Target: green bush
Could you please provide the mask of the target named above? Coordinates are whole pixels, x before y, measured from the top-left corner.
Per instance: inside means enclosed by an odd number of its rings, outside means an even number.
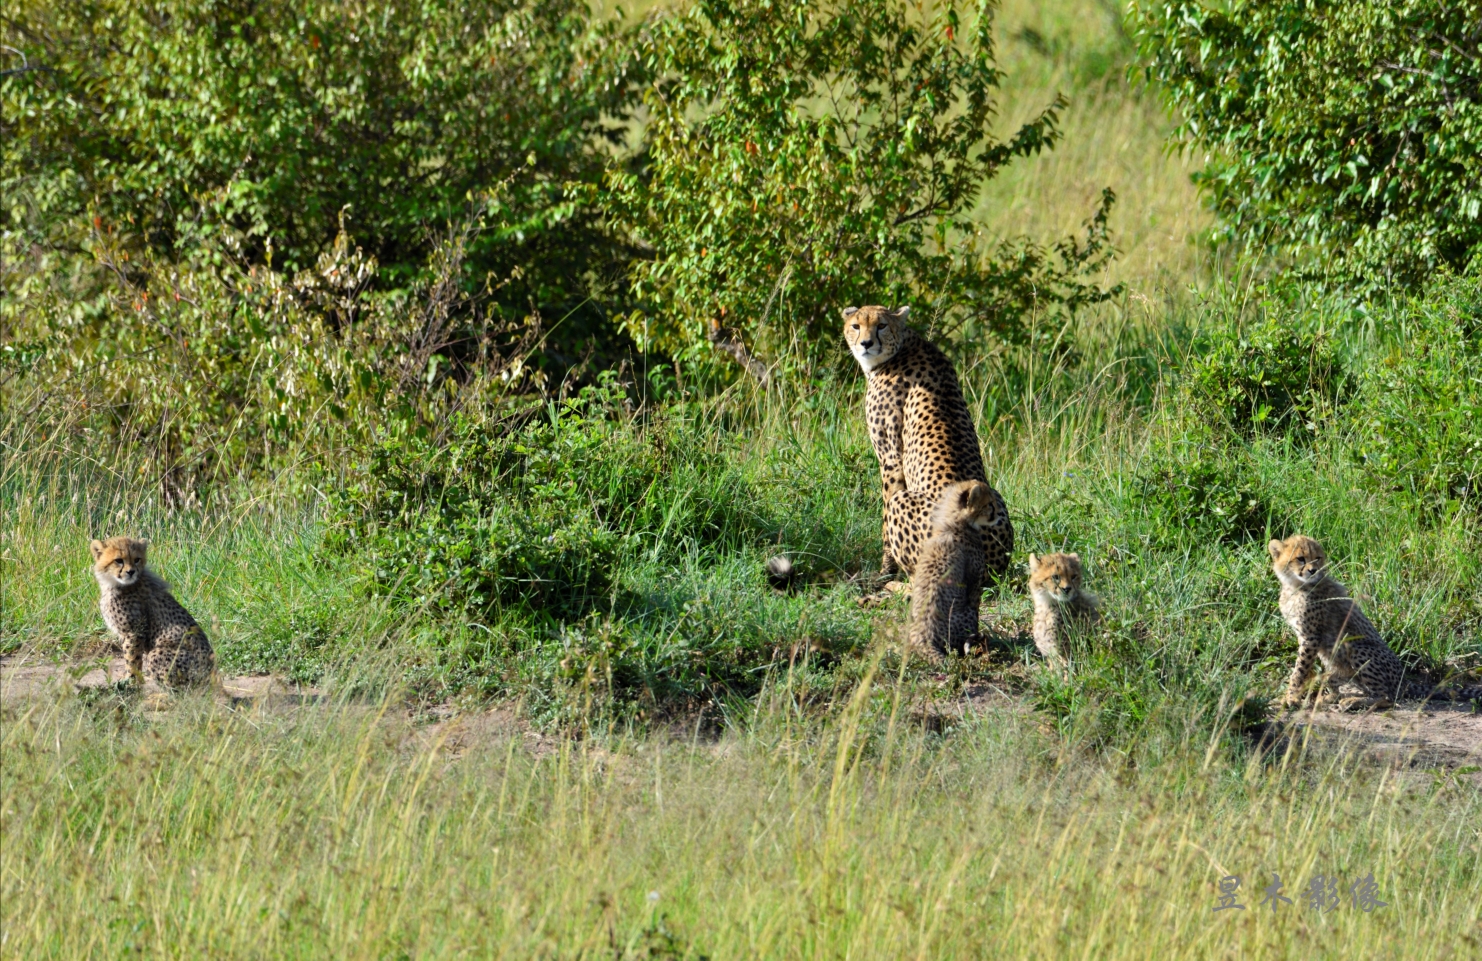
[[[1464,503],[1474,510],[1482,506],[1482,326],[1482,278],[1474,277],[1438,282],[1427,296],[1396,312],[1391,348],[1366,370],[1353,417],[1362,462],[1387,486],[1412,493],[1427,509],[1450,515]]]
[[[216,244],[196,248],[185,261],[173,262],[146,250],[133,258],[109,230],[95,231],[84,254],[92,263],[121,269],[78,281],[87,294],[33,275],[6,305],[9,341],[0,353],[0,384],[11,426],[52,443],[84,443],[98,462],[157,489],[172,503],[201,498],[225,482],[322,464],[336,469],[343,451],[380,433],[439,423],[447,410],[529,386],[528,352],[540,333],[538,317],[505,324],[489,313],[485,298],[464,294],[469,228],[444,237],[430,257],[429,278],[394,296],[374,291],[379,267],[343,233],[312,269],[290,276],[259,266],[246,266]],[[142,260],[146,268],[131,276],[126,267]]]
[[[470,262],[503,276],[519,264],[527,274],[506,300],[524,313],[528,300],[570,306],[586,297],[586,274],[618,272],[627,253],[568,197],[567,181],[595,182],[605,160],[592,141],[618,138],[630,94],[610,49],[611,28],[592,28],[587,6],[577,0],[372,0],[285,2],[281,0],[19,0],[3,19],[8,69],[0,84],[6,230],[20,232],[26,246],[56,252],[76,251],[93,229],[117,230],[136,254],[144,246],[179,260],[205,236],[227,229],[253,263],[268,262],[289,274],[309,268],[333,242],[346,209],[362,243],[397,283],[422,270],[432,249],[433,231],[462,216],[470,197],[521,171],[502,200],[507,228],[479,237]]]
[[[654,248],[653,257],[635,264],[636,289],[644,308],[625,317],[625,329],[641,346],[681,356],[709,356],[707,340],[717,328],[734,324],[759,353],[772,357],[836,341],[839,309],[851,303],[911,303],[923,321],[963,339],[1026,338],[1030,312],[1068,312],[1110,296],[1088,279],[1111,257],[1106,235],[1107,191],[1084,240],[1067,239],[1050,251],[1026,240],[996,243],[967,217],[985,184],[1005,165],[1054,145],[1063,99],[1056,99],[1003,140],[997,139],[996,91],[1001,81],[992,46],[993,4],[980,2],[965,14],[953,3],[931,4],[923,13],[901,0],[857,0],[822,6],[802,0],[701,0],[658,20],[640,37],[636,55],[654,79],[642,95],[650,116],[644,131],[642,172],[615,165],[602,201],[616,222]]]
[[[1242,448],[1192,441],[1171,443],[1156,450],[1136,476],[1132,496],[1144,514],[1143,536],[1160,547],[1185,547],[1210,540],[1231,544],[1264,539],[1269,531],[1280,531],[1289,526],[1270,491],[1259,481],[1250,453]]]
[[[482,617],[505,605],[575,617],[610,595],[619,563],[645,552],[672,551],[687,544],[709,544],[744,533],[748,490],[707,447],[679,424],[634,425],[623,416],[625,392],[612,372],[603,372],[601,385],[583,388],[576,397],[540,412],[528,412],[515,427],[458,416],[442,435],[421,432],[376,445],[356,481],[334,496],[335,531],[331,548],[357,554],[371,564],[377,588],[411,602]]]
[[[1479,0],[1243,0],[1215,4],[1194,0],[1135,0],[1131,9],[1148,75],[1165,87],[1182,118],[1181,136],[1212,158],[1198,177],[1233,234],[1260,247],[1310,249],[1318,266],[1349,278],[1417,283],[1443,264],[1462,269],[1482,243],[1482,4]]]
[[[1304,331],[1289,312],[1271,311],[1260,321],[1249,325],[1222,326],[1198,339],[1182,374],[1182,390],[1194,415],[1208,422],[1226,423],[1243,435],[1295,431],[1301,436],[1313,436],[1348,394],[1348,383],[1331,336],[1324,330]]]

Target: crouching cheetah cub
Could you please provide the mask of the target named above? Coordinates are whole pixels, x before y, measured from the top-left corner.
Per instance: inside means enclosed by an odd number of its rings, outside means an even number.
[[[912,583],[910,645],[934,662],[951,649],[961,652],[978,635],[978,622],[985,566],[983,530],[998,517],[1001,505],[991,488],[981,480],[967,480],[949,484],[940,494],[931,518],[930,533],[917,558]]]
[[[1082,586],[1083,570],[1079,555],[1074,553],[1054,553],[1040,556],[1032,554],[1028,558],[1029,588],[1034,603],[1033,636],[1037,650],[1052,664],[1063,667],[1065,660],[1062,652],[1069,630],[1096,623],[1099,619],[1099,600]]]
[[[1325,702],[1337,700],[1340,710],[1387,708],[1398,698],[1429,698],[1455,700],[1482,700],[1482,687],[1443,690],[1421,680],[1406,677],[1406,669],[1343,586],[1328,574],[1326,552],[1314,538],[1298,535],[1285,540],[1270,540],[1268,547],[1275,574],[1281,585],[1279,604],[1282,615],[1298,636],[1299,651],[1283,703],[1286,708],[1300,706],[1306,699],[1306,687],[1316,658],[1329,670],[1318,700]],[[1361,689],[1363,696],[1338,699],[1338,686],[1348,680]]]
[[[101,609],[105,622],[122,644],[125,660],[134,682],[141,686],[146,676],[167,689],[215,683],[215,652],[200,626],[172,595],[168,585],[146,567],[147,541],[115,536],[106,541],[92,540],[93,571],[101,590]]]

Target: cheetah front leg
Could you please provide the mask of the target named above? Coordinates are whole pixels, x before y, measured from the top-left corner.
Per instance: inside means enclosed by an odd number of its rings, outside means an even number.
[[[898,493],[906,490],[904,472],[898,466],[888,473],[882,464],[882,542],[883,548],[881,566],[881,577],[888,580],[901,571],[901,567],[892,549],[890,534],[889,516],[891,500]]]
[[[1299,639],[1299,649],[1296,663],[1289,679],[1287,691],[1282,703],[1283,708],[1293,709],[1301,707],[1307,698],[1307,687],[1318,652],[1317,645]]]
[[[136,688],[142,690],[146,684],[143,671],[144,645],[136,638],[125,636],[121,638],[124,658],[129,675],[130,683]]]

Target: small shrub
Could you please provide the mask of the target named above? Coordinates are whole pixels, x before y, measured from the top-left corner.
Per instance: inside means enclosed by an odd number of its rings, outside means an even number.
[[[356,482],[335,498],[336,529],[330,546],[373,559],[377,588],[414,603],[484,615],[499,605],[518,605],[563,616],[579,615],[609,593],[619,561],[632,552],[675,548],[688,542],[710,543],[743,529],[747,490],[696,436],[670,436],[685,428],[660,422],[644,425],[622,416],[626,394],[613,372],[605,372],[599,384],[514,426],[456,418],[442,440],[418,433],[376,445]]]
[[[1158,451],[1138,474],[1132,496],[1146,514],[1145,536],[1154,542],[1169,547],[1185,546],[1212,539],[1231,544],[1265,537],[1268,530],[1282,530],[1287,526],[1281,511],[1275,506],[1271,495],[1257,479],[1251,459],[1240,452],[1198,444],[1193,449],[1172,447]]]
[[[1482,505],[1478,484],[1482,482],[1482,277],[1445,281],[1427,297],[1404,310],[1398,318],[1393,346],[1386,357],[1367,368],[1352,419],[1360,437],[1359,456],[1375,477],[1393,489],[1411,492],[1426,509],[1449,515],[1465,502],[1475,510]]]
[[[1264,321],[1252,326],[1225,328],[1196,342],[1193,358],[1184,371],[1183,389],[1195,414],[1202,419],[1226,423],[1245,436],[1291,431],[1311,437],[1346,396],[1347,381],[1330,336],[1325,331],[1305,332],[1293,327],[1289,318],[1269,315]]]

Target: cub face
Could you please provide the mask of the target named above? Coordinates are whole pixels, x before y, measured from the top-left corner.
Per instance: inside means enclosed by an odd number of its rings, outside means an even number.
[[[1312,585],[1324,579],[1328,560],[1326,553],[1318,541],[1303,535],[1296,535],[1284,541],[1272,539],[1267,546],[1272,560],[1273,571],[1280,581],[1295,587]]]
[[[118,535],[105,541],[93,540],[90,546],[94,562],[94,573],[101,580],[106,580],[120,587],[130,586],[137,582],[145,567],[148,542]]]
[[[1037,557],[1033,553],[1028,558],[1029,586],[1031,593],[1046,596],[1059,603],[1067,603],[1080,594],[1083,574],[1081,561],[1077,553],[1054,553]]]
[[[954,482],[943,490],[932,520],[932,533],[936,533],[954,528],[969,527],[980,531],[988,526],[992,519],[993,508],[990,489],[986,483],[976,480]]]
[[[843,311],[845,336],[851,352],[866,373],[891,359],[897,351],[904,334],[910,307],[901,307],[893,312],[881,306],[866,306],[861,308],[849,307]]]

